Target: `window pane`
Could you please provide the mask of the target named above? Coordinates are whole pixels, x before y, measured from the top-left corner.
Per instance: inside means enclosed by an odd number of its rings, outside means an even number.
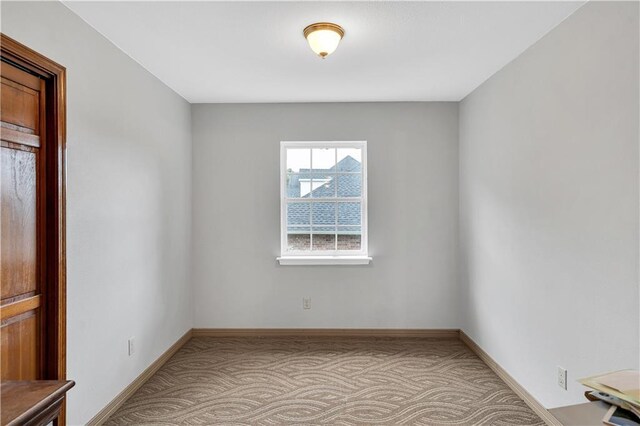
[[[306,251],[310,250],[310,246],[311,238],[310,234],[306,234],[288,233],[287,236],[287,250],[292,251],[294,250],[299,251]]]
[[[311,250],[311,239],[310,234],[311,228],[310,224],[311,212],[311,203],[304,202],[302,203],[289,203],[287,206],[287,250]]]
[[[335,203],[322,202],[312,203],[312,222],[314,226],[329,225],[335,226],[336,222],[336,208]]]
[[[305,226],[308,228],[310,224],[311,203],[305,202],[299,203],[289,203],[287,206],[287,226]],[[309,231],[307,228],[307,232]]]
[[[361,250],[361,226],[338,226],[337,231],[337,250]]]
[[[333,228],[331,232],[327,231],[326,232],[320,231],[317,234],[314,227],[312,243],[313,245],[312,250],[335,250],[335,240],[336,242],[335,228]]]
[[[344,235],[338,234],[337,239],[337,250],[353,250],[357,251],[361,250],[361,235]]]
[[[362,178],[360,174],[348,174],[346,175],[338,175],[337,180],[337,197],[361,197],[361,192]]]
[[[361,202],[349,202],[347,203],[338,203],[338,225],[361,225]]]
[[[311,150],[307,148],[287,148],[286,158],[287,162],[287,171],[292,172],[308,171],[311,166]]]
[[[325,174],[314,174],[312,185],[313,190],[311,196],[313,198],[317,198],[336,197],[336,179],[335,175]]]
[[[287,197],[292,198],[301,198],[310,197],[311,188],[312,182],[312,174],[306,174],[293,173],[287,174],[286,183]]]
[[[286,185],[287,197],[292,198],[323,198],[336,196],[336,176],[332,174],[322,173],[301,174],[293,173],[287,175]]]
[[[318,226],[314,225],[312,228],[312,250],[335,250],[335,240],[336,226]],[[328,203],[320,203],[323,204],[330,204]]]
[[[312,163],[314,171],[330,171],[334,168],[336,159],[335,157],[336,153],[335,148],[312,148]]]
[[[338,161],[336,169],[340,172],[361,172],[362,154],[360,148],[338,148],[337,151]]]

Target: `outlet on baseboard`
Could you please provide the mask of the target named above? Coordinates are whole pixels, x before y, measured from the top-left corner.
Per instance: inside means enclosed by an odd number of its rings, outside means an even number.
[[[133,355],[135,351],[134,338],[135,337],[130,337],[128,340],[128,355],[131,356]]]
[[[310,309],[311,309],[311,298],[307,297],[303,298],[303,309],[307,310]]]
[[[559,386],[565,390],[567,390],[567,370],[559,366],[557,368],[557,380],[558,386]]]

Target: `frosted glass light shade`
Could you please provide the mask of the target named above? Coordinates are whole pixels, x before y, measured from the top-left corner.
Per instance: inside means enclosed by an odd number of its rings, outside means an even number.
[[[335,24],[322,22],[310,25],[304,29],[303,33],[313,51],[323,59],[332,53],[337,49],[339,43],[344,35],[344,30],[339,26]]]

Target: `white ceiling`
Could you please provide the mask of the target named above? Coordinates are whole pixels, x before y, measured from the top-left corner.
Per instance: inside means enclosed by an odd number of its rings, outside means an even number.
[[[442,1],[422,2],[150,2],[67,2],[67,6],[170,87],[192,103],[253,102],[398,101],[458,101],[535,42],[583,4],[583,2],[446,2]],[[323,61],[312,53],[302,35],[304,26],[317,21],[331,21],[345,27],[345,37],[335,53]]]

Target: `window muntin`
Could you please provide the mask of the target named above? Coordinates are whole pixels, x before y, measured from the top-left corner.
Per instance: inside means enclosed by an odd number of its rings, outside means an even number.
[[[366,156],[366,142],[281,142],[281,251],[283,256],[315,256],[322,255],[341,256],[367,256]]]

